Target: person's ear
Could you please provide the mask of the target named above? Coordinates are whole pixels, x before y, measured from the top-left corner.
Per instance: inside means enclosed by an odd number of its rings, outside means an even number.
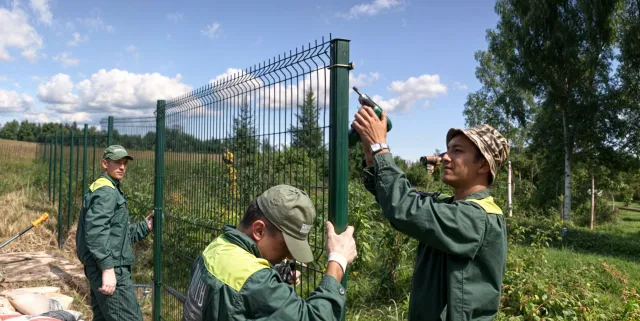
[[[252,233],[253,237],[256,242],[260,240],[265,237],[266,231],[266,227],[265,223],[261,220],[257,220],[252,223]]]
[[[101,164],[103,168],[103,170],[107,170],[107,166],[108,162],[107,164],[108,161],[104,159],[103,159],[101,163]]]
[[[487,173],[491,171],[490,166],[487,160],[485,159],[482,164],[480,168],[478,169],[478,173],[481,174]]]

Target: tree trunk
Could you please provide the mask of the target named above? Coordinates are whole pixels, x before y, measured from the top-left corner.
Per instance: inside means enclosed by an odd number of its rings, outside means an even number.
[[[592,173],[592,178],[591,197],[591,212],[590,229],[592,230],[594,229],[595,209],[595,189],[594,176]]]
[[[564,186],[564,193],[563,220],[570,220],[571,202],[571,173],[570,154],[571,150],[568,132],[568,126],[566,120],[566,113],[563,109],[562,115],[564,134],[565,163]]]

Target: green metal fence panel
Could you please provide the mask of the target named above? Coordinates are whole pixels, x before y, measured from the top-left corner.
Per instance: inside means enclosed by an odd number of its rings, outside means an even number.
[[[309,237],[315,259],[302,273],[302,283],[295,287],[297,293],[306,298],[321,280],[326,262],[324,221],[329,218],[330,203],[339,229],[346,226],[347,169],[348,90],[348,40],[326,40],[317,41],[211,83],[190,93],[167,101],[165,118],[164,187],[162,246],[162,304],[161,319],[178,321],[182,315],[182,303],[189,284],[190,268],[194,260],[227,224],[237,226],[249,203],[269,187],[280,184],[289,184],[301,189],[309,195],[316,207],[317,218]],[[330,166],[329,148],[333,156]],[[330,141],[337,139],[337,143],[330,145]]]

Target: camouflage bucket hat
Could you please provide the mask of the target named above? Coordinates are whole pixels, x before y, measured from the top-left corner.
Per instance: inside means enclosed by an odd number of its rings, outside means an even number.
[[[452,138],[458,134],[463,134],[467,137],[478,147],[482,154],[490,165],[491,175],[490,185],[494,182],[499,168],[506,163],[509,155],[510,147],[507,140],[503,137],[501,133],[489,125],[483,124],[467,129],[451,128],[447,134],[446,139],[446,144],[448,145]]]

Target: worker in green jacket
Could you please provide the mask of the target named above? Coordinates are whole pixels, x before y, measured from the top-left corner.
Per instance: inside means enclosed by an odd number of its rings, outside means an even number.
[[[365,163],[362,178],[365,186],[375,197],[387,219],[395,229],[419,241],[412,282],[409,309],[409,321],[444,320],[456,321],[469,320],[493,320],[499,309],[502,282],[506,267],[507,233],[505,219],[501,210],[494,202],[488,188],[494,181],[499,168],[505,163],[509,153],[509,144],[498,131],[487,125],[483,125],[464,130],[452,128],[446,135],[447,151],[442,157],[443,175],[442,180],[454,189],[453,197],[441,197],[419,192],[411,186],[406,176],[396,165],[386,142],[386,112],[379,118],[370,107],[363,106],[357,113],[353,126],[360,136],[365,153]]]
[[[342,234],[336,234],[331,223],[326,221],[328,262],[325,275],[313,293],[305,300],[298,296],[293,287],[272,267],[287,258],[307,263],[314,259],[308,240],[308,233],[313,229],[316,215],[314,206],[306,193],[294,187],[286,185],[278,185],[270,188],[250,203],[238,227],[224,226],[221,235],[211,242],[193,264],[191,280],[183,310],[183,321],[244,320],[317,320],[339,320],[345,307],[345,290],[340,283],[347,267],[357,255],[355,242],[353,238],[353,227],[349,226]]]
[[[113,145],[105,149],[101,163],[104,171],[91,185],[84,195],[76,237],[76,254],[83,265],[85,274],[89,282],[92,309],[95,321],[117,321],[142,320],[142,314],[133,287],[131,276],[131,267],[134,261],[132,245],[146,237],[152,230],[153,212],[144,221],[129,225],[129,212],[127,208],[127,197],[122,191],[120,181],[125,177],[128,161],[133,159],[121,145]]]

